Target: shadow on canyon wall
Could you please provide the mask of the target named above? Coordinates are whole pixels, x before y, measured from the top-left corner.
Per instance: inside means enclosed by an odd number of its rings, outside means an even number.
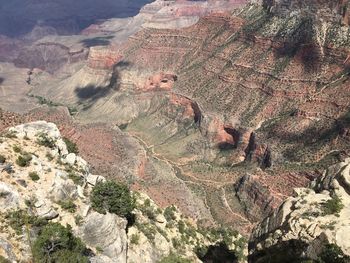
[[[87,39],[85,39],[79,42],[81,43],[86,47],[101,46],[107,46],[109,45],[111,41],[110,40],[114,37],[112,36],[107,36],[103,37],[98,37]]]
[[[55,28],[58,34],[67,35],[77,33],[88,26],[102,19],[115,18],[123,18],[133,16],[139,13],[140,9],[146,4],[152,2],[152,0],[116,0],[77,0],[73,1],[69,0],[44,1],[30,0],[0,0],[0,35],[6,35],[12,37],[20,36],[30,32],[36,25],[47,26]]]
[[[209,246],[205,254],[203,255],[198,255],[200,259],[201,260],[205,263],[234,263],[238,262],[237,257],[235,254],[235,252],[230,250],[227,246],[227,245],[223,243],[220,243],[215,245]]]
[[[4,82],[4,78],[2,77],[0,77],[0,85]]]
[[[110,94],[119,90],[121,85],[120,78],[120,71],[125,68],[131,65],[131,63],[127,61],[120,61],[120,62],[114,65],[113,70],[112,77],[111,77],[109,85],[105,87],[92,85],[88,85],[83,87],[78,87],[75,89],[75,93],[81,102],[84,102],[87,106],[84,108],[86,109],[90,108],[94,102],[95,103],[100,99],[110,95]]]

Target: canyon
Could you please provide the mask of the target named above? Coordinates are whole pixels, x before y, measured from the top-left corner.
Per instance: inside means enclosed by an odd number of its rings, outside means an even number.
[[[147,1],[124,7],[131,12],[119,11],[127,17],[107,12],[93,12],[79,25],[61,25],[55,19],[56,12],[42,22],[31,23],[32,29],[24,28],[22,36],[13,36],[0,27],[0,79],[1,131],[21,123],[43,120],[56,123],[62,134],[78,144],[81,156],[91,165],[92,172],[114,180],[126,182],[133,190],[145,192],[161,208],[175,204],[183,214],[192,218],[200,225],[210,226],[220,224],[233,227],[247,238],[253,230],[253,238],[249,243],[252,262],[263,262],[264,250],[270,251],[270,239],[286,241],[282,234],[277,239],[273,234],[280,227],[277,223],[272,227],[260,222],[265,218],[275,222],[282,215],[274,213],[285,206],[295,189],[306,187],[323,177],[323,171],[332,165],[347,162],[350,151],[350,52],[349,1],[254,0],[249,2],[241,0],[217,1],[157,1],[144,5]],[[105,1],[107,9],[114,1]],[[341,248],[348,255],[347,245]],[[264,242],[267,234],[273,237]]]

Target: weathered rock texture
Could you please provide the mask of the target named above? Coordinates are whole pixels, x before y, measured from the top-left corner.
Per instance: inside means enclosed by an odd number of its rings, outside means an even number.
[[[350,229],[349,213],[350,209],[350,159],[346,159],[345,161],[330,167],[322,176],[312,183],[312,189],[301,188],[295,189],[295,196],[289,198],[277,209],[253,230],[250,240],[249,249],[250,251],[249,262],[264,262],[268,258],[271,260],[278,260],[283,254],[287,262],[289,256],[295,259],[300,258],[317,260],[319,255],[322,251],[324,245],[329,244],[336,244],[344,254],[350,256],[350,246],[348,237]],[[332,205],[333,210],[326,210],[331,208],[330,200],[336,200],[337,197],[341,200]]]

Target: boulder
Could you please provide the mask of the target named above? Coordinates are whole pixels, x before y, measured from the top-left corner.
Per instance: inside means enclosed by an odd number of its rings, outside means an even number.
[[[54,200],[53,201],[57,202],[68,199],[73,199],[78,196],[77,195],[77,187],[71,179],[67,179],[66,175],[67,174],[61,171],[57,171],[52,185],[50,190],[49,193],[50,198]]]
[[[8,185],[2,182],[0,182],[0,206],[1,210],[14,209],[18,208],[19,207],[20,197],[18,192]]]
[[[76,161],[76,154],[72,153],[69,153],[63,160],[62,158],[62,162],[70,165],[74,165]]]
[[[127,222],[125,219],[121,218],[114,214],[106,213],[108,214],[100,214],[93,211],[85,218],[84,223],[78,230],[78,234],[87,245],[93,247],[98,247],[103,250],[102,255],[109,258],[114,262],[119,262],[121,263],[126,262],[127,242],[126,229]],[[104,262],[102,261],[98,261],[97,257],[94,262]]]

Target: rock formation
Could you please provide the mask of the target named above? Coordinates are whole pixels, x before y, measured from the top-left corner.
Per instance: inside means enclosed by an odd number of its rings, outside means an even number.
[[[342,162],[332,166],[327,169],[320,178],[313,182],[311,189],[303,188],[299,188],[295,189],[295,196],[289,198],[277,209],[253,230],[250,240],[249,249],[250,253],[249,258],[249,262],[266,262],[267,258],[276,262],[283,259],[286,262],[300,258],[300,259],[323,260],[329,244],[333,244],[340,248],[340,252],[339,257],[347,257],[349,261],[350,251],[350,246],[348,237],[350,229],[349,213],[350,173],[350,159],[347,159]]]
[[[20,125],[11,128],[2,134],[0,146],[0,174],[1,178],[0,189],[0,226],[2,230],[0,234],[0,260],[7,259],[14,261],[29,261],[31,257],[31,247],[40,232],[35,229],[40,226],[29,222],[21,224],[23,218],[37,222],[55,222],[71,228],[74,234],[81,239],[90,251],[88,257],[91,262],[139,262],[141,256],[144,262],[154,263],[174,252],[178,253],[194,262],[201,262],[199,258],[207,256],[206,250],[225,243],[225,249],[231,253],[231,259],[235,262],[246,255],[246,248],[242,236],[235,232],[221,228],[205,228],[197,226],[196,222],[182,215],[175,206],[168,207],[164,210],[157,206],[147,195],[135,192],[136,208],[132,211],[134,218],[131,225],[123,218],[115,214],[108,213],[102,214],[93,210],[89,197],[96,183],[107,180],[103,177],[91,174],[87,162],[73,152],[69,152],[71,148],[67,146],[58,129],[53,123],[40,121]],[[200,248],[205,252],[200,255],[196,250]],[[26,231],[31,232],[30,236],[26,235]]]

